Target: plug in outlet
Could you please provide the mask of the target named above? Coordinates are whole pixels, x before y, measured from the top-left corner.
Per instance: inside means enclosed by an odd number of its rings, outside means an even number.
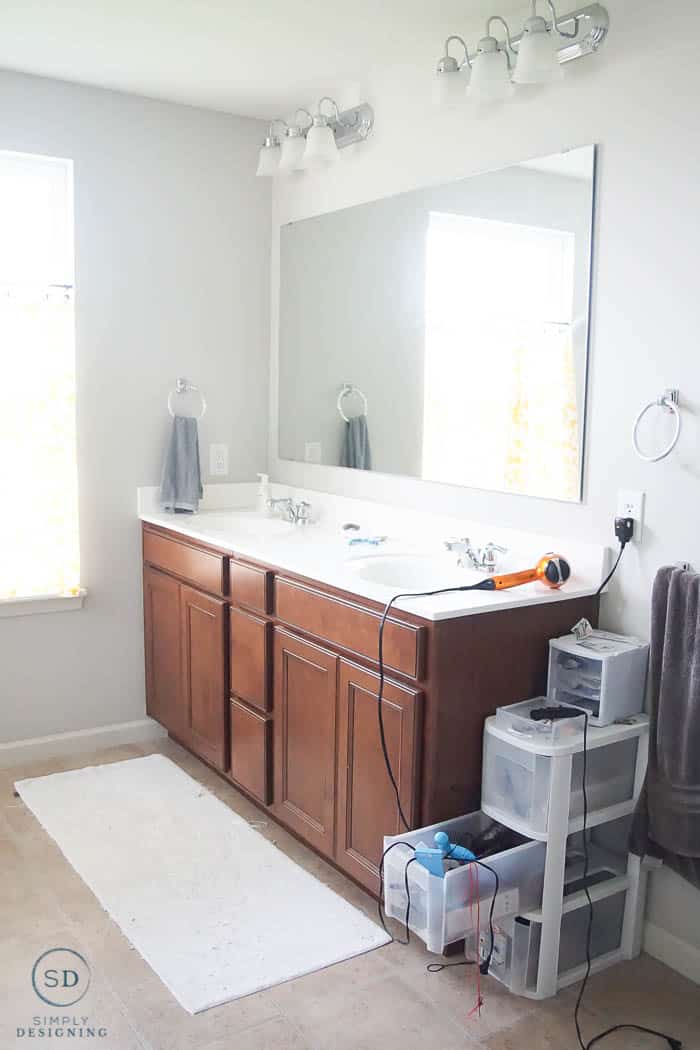
[[[209,449],[209,472],[211,476],[224,476],[228,474],[228,458],[229,448],[227,444],[210,444]]]
[[[631,490],[619,490],[617,501],[617,517],[624,518],[632,518],[634,522],[633,542],[640,543],[642,539],[645,503],[645,493]]]

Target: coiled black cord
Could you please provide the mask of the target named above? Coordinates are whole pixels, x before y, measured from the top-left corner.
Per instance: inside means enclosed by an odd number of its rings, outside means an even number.
[[[667,1034],[636,1024],[619,1024],[611,1027],[595,1036],[586,1044],[582,1034],[579,1015],[588,980],[591,972],[591,949],[594,914],[594,905],[590,895],[588,875],[589,871],[589,852],[587,836],[588,801],[587,792],[588,721],[589,717],[587,710],[580,708],[584,718],[582,766],[582,789],[583,811],[582,841],[584,860],[583,876],[584,890],[588,906],[588,920],[586,938],[586,969],[574,1009],[574,1022],[580,1050],[589,1050],[609,1035],[622,1030],[634,1030],[655,1036],[667,1041],[671,1050],[681,1050],[682,1044],[680,1040]],[[613,575],[624,549],[624,544],[621,544],[621,549],[616,563],[608,579]]]

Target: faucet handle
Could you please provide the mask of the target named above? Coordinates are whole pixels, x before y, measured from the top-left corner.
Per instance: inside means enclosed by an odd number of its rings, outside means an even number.
[[[454,552],[464,552],[472,546],[469,538],[465,537],[460,539],[451,538],[444,541],[444,546],[447,551]]]
[[[305,500],[300,500],[295,504],[296,522],[298,524],[304,524],[309,523],[311,516],[311,503]]]
[[[499,560],[499,556],[508,553],[507,548],[489,541],[481,551],[479,559],[481,567],[489,574],[493,574],[498,566]]]

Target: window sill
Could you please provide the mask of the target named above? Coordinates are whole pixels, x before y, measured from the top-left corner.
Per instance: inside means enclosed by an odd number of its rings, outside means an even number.
[[[48,595],[0,599],[0,618],[61,612],[76,611],[82,608],[87,594],[86,590],[81,588],[77,595]]]

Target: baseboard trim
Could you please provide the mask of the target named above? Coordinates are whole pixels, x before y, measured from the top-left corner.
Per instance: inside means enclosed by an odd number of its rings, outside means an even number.
[[[673,934],[650,922],[646,922],[644,926],[643,948],[645,952],[696,983],[700,984],[700,948],[680,939]]]
[[[114,724],[42,737],[26,739],[0,744],[0,768],[5,768],[26,762],[67,755],[80,752],[157,740],[167,735],[165,730],[152,719],[146,718],[141,720]]]

